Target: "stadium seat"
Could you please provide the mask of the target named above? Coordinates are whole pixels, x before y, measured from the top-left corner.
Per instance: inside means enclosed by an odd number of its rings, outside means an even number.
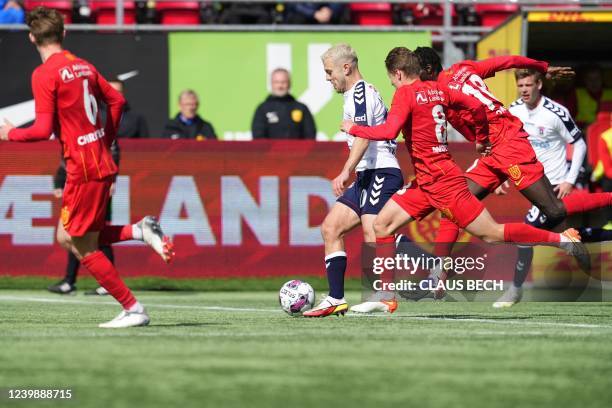
[[[510,16],[519,10],[519,6],[516,4],[476,4],[475,9],[477,14],[480,18],[482,26],[489,27],[496,27],[504,21]]]
[[[388,3],[354,3],[350,5],[351,18],[354,24],[363,25],[392,25],[392,6]]]
[[[25,0],[25,9],[29,11],[39,6],[43,6],[55,9],[59,11],[64,17],[64,23],[69,25],[72,21],[73,4],[71,0]]]
[[[160,23],[166,25],[196,25],[200,24],[200,3],[197,1],[158,1],[156,4],[156,8],[160,16]]]
[[[116,2],[112,0],[91,0],[90,5],[92,13],[95,17],[96,24],[108,24],[106,25],[116,24],[115,8]],[[136,20],[136,7],[134,1],[124,1],[124,24],[135,24]]]
[[[580,4],[578,3],[569,3],[565,2],[567,3],[546,3],[538,4],[534,5],[534,7],[550,9],[569,9],[580,8]]]
[[[412,3],[413,4],[401,4],[400,8],[407,10],[412,14],[413,20],[415,25],[433,25],[438,26],[443,24],[444,9],[442,5],[438,4],[430,4],[420,3],[416,4]],[[456,18],[456,11],[454,5],[451,8],[453,20]]]

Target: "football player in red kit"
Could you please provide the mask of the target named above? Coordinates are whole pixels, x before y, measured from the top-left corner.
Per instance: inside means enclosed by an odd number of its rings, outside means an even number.
[[[118,172],[110,153],[110,146],[115,138],[125,101],[122,95],[111,87],[93,65],[63,49],[62,42],[65,34],[62,14],[53,9],[37,7],[28,14],[27,21],[30,41],[36,46],[43,63],[32,73],[32,87],[35,103],[36,119],[32,126],[22,129],[14,128],[8,121],[0,129],[0,141],[31,142],[49,139],[52,133],[60,140],[66,165],[67,175],[60,218],[57,231],[57,240],[66,249],[71,250],[96,279],[123,307],[123,311],[114,319],[98,326],[105,328],[116,328],[147,325],[150,319],[143,307],[123,282],[113,265],[100,250],[99,246],[132,239],[143,240],[167,262],[174,256],[172,242],[162,233],[159,223],[153,217],[147,216],[137,224],[121,226],[105,226],[105,217],[111,186]],[[102,127],[98,109],[100,101],[108,105],[106,125]]]
[[[495,97],[489,90],[483,80],[493,76],[497,72],[512,68],[525,68],[537,70],[550,77],[563,77],[571,74],[571,69],[563,67],[549,67],[548,63],[519,56],[496,57],[481,61],[462,61],[443,71],[438,53],[430,47],[420,47],[414,52],[419,58],[423,70],[421,78],[425,80],[436,80],[440,86],[454,89],[467,95],[485,106],[489,125],[490,154],[477,160],[465,173],[470,191],[481,200],[509,178],[515,186],[527,199],[541,210],[548,218],[547,228],[563,229],[562,224],[566,216],[612,205],[612,193],[603,193],[572,195],[566,196],[560,199],[544,173],[544,168],[538,160],[520,120],[509,112]],[[440,226],[436,240],[435,254],[441,256],[449,255],[460,229],[453,223],[443,217]],[[473,121],[469,113],[464,110],[451,109],[448,113],[448,121],[470,140],[474,140],[473,132],[468,124]]]
[[[484,154],[490,132],[486,118],[485,106],[459,91],[441,86],[434,82],[423,82],[419,79],[421,72],[419,60],[414,53],[403,47],[397,47],[390,51],[385,62],[388,74],[396,92],[385,124],[373,127],[358,126],[350,121],[343,121],[341,128],[352,135],[372,140],[394,140],[401,129],[413,163],[416,177],[414,182],[396,193],[377,216],[374,226],[378,244],[394,243],[393,235],[400,227],[413,220],[420,220],[437,208],[451,221],[489,243],[514,242],[551,245],[563,248],[580,259],[586,252],[576,231],[569,229],[560,234],[538,229],[522,223],[498,224],[474,195],[469,190],[463,173],[450,155],[446,141],[446,120],[445,113],[449,108],[468,110],[474,119],[476,138]],[[394,246],[386,249],[393,252],[388,257],[394,257]]]

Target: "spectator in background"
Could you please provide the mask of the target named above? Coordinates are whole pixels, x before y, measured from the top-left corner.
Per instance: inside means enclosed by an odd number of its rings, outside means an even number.
[[[264,102],[257,107],[252,123],[252,133],[253,139],[316,139],[316,127],[312,116],[307,106],[295,100],[293,96],[289,94],[290,86],[290,74],[286,69],[278,68],[271,73],[271,93]]]
[[[344,22],[345,18],[345,5],[338,3],[288,3],[286,6],[286,21],[290,24],[336,24]]]
[[[120,138],[145,138],[149,137],[148,126],[145,117],[141,114],[134,112],[131,108],[128,102],[126,102],[123,112],[117,136]],[[118,91],[123,94],[124,92],[124,82],[116,78],[109,81],[109,84]],[[106,106],[102,105],[100,110],[102,118],[106,118]]]
[[[603,72],[600,66],[594,65],[585,68],[582,76],[583,82],[583,86],[576,88],[575,92],[576,98],[576,108],[577,112],[576,119],[577,124],[584,130],[589,125],[595,121],[600,103],[605,102],[612,102],[612,89],[604,89]]]
[[[179,108],[180,112],[173,119],[169,119],[164,128],[162,138],[179,139],[194,139],[198,140],[211,139],[216,139],[217,137],[213,128],[212,124],[202,119],[197,113],[199,105],[198,95],[192,90],[183,90],[179,96]]]
[[[274,20],[276,5],[272,3],[242,2],[234,3],[236,2],[230,3],[222,2],[219,20],[220,24],[272,24]]]
[[[15,0],[0,0],[0,24],[21,24],[25,23],[25,13],[23,7],[21,3]]]

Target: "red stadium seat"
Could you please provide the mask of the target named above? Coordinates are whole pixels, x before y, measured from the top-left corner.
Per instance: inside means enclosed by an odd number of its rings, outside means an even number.
[[[91,0],[90,5],[92,13],[95,17],[96,24],[105,24],[109,25],[116,24],[115,11],[116,2],[113,0]],[[136,20],[136,7],[134,1],[124,1],[124,24],[135,24]]]
[[[350,5],[351,18],[354,24],[363,25],[392,25],[392,6],[388,3],[354,3]]]
[[[64,23],[69,25],[72,21],[72,16],[73,8],[72,1],[68,0],[25,0],[25,9],[29,11],[39,6],[44,6],[50,8],[58,10],[64,17]]]
[[[519,6],[515,4],[476,4],[475,7],[476,12],[480,17],[482,26],[491,27],[496,27],[504,21],[510,16],[519,10]]]
[[[158,1],[156,4],[156,8],[161,17],[161,24],[168,25],[196,25],[200,24],[200,4],[196,1]]]

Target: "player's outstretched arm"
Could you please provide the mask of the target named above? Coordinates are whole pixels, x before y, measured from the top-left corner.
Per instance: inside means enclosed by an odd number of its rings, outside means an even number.
[[[570,79],[575,76],[575,71],[570,67],[565,67],[549,66],[546,75],[547,79],[557,80]]]
[[[35,121],[32,126],[25,128],[16,128],[7,120],[5,125],[0,127],[0,140],[19,142],[33,142],[47,140],[50,138],[53,131],[53,113],[37,113]]]
[[[341,130],[357,137],[372,140],[394,140],[398,135],[403,126],[407,121],[412,109],[411,100],[404,90],[400,89],[395,94],[385,123],[374,127],[359,126],[350,121],[344,121],[341,126]]]
[[[333,180],[332,185],[334,193],[338,196],[342,195],[344,192],[352,174],[365,153],[369,145],[369,140],[361,138],[356,138],[353,142],[350,151],[349,156],[340,174]]]
[[[549,66],[547,62],[537,60],[526,57],[515,55],[511,55],[509,56],[504,56],[494,57],[479,61],[474,62],[474,68],[477,74],[483,79],[495,76],[495,73],[509,69],[534,69],[544,74],[546,74],[549,68]]]

